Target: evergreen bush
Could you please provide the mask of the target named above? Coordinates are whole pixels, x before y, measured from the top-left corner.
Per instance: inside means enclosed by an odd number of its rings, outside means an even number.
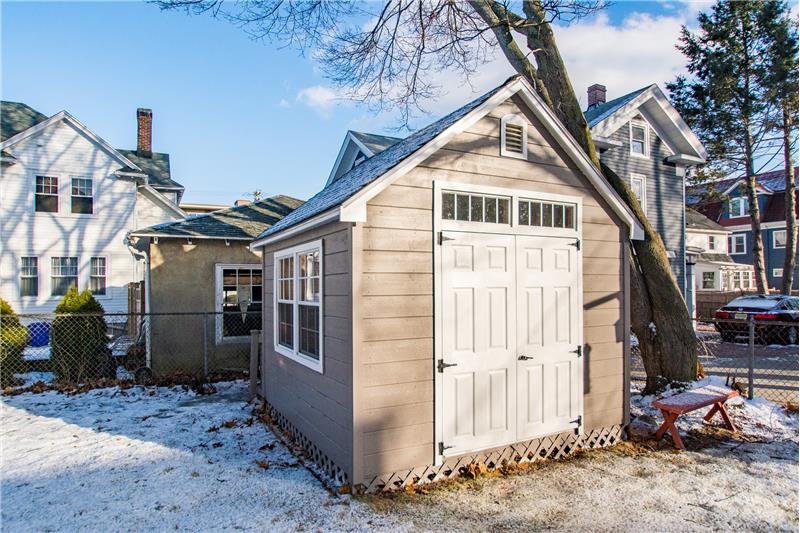
[[[18,317],[9,304],[0,297],[0,386],[5,386],[13,384],[15,373],[26,372],[26,363],[22,356],[23,351],[27,344],[29,336],[27,328],[21,325]]]
[[[72,286],[56,308],[56,317],[51,328],[51,367],[57,379],[75,384],[101,377],[109,377],[113,370],[107,335],[107,324],[103,316],[104,309],[88,290],[79,293],[76,288]]]

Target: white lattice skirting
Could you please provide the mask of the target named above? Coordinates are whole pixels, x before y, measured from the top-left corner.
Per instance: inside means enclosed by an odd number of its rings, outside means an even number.
[[[620,425],[592,429],[581,435],[570,432],[514,444],[505,447],[458,457],[446,460],[443,465],[432,465],[376,475],[362,486],[353,487],[358,492],[376,493],[402,489],[410,485],[423,484],[445,480],[460,476],[464,468],[471,464],[482,463],[491,470],[505,465],[526,463],[549,459],[560,459],[582,449],[595,449],[614,445],[625,437],[625,427]],[[331,479],[338,486],[351,483],[346,472],[338,466],[309,439],[298,430],[288,419],[275,409],[267,405],[275,421],[307,454]]]

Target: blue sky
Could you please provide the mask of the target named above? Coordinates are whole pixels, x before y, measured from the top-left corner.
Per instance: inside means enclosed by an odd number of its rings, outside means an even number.
[[[290,49],[280,50],[251,40],[239,29],[207,16],[189,16],[175,12],[162,12],[154,5],[130,2],[47,3],[7,2],[0,3],[2,59],[0,92],[4,100],[22,101],[48,115],[65,109],[114,146],[135,149],[135,108],[150,107],[154,113],[154,150],[170,152],[174,177],[186,186],[185,200],[228,204],[258,188],[268,195],[282,193],[305,199],[318,191],[327,177],[346,129],[392,133],[397,123],[393,112],[376,115],[358,104],[339,100],[312,60]],[[607,11],[556,32],[577,93],[584,99],[585,87],[596,81],[609,85],[609,98],[654,82],[662,84],[682,69],[683,60],[674,48],[681,22],[691,24],[704,3],[666,2],[618,2]],[[416,124],[424,124],[503,81],[512,71],[499,57],[473,80],[474,92],[450,74],[442,73],[442,86],[456,87],[429,104],[430,115],[417,117]]]

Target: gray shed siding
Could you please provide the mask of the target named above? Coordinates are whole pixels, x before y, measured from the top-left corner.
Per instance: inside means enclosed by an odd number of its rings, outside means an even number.
[[[613,141],[621,142],[622,146],[604,151],[601,155],[601,160],[630,184],[631,173],[646,176],[647,198],[647,217],[662,237],[667,250],[675,253],[675,259],[669,259],[682,294],[685,294],[685,245],[684,178],[676,174],[676,166],[665,162],[666,157],[672,155],[669,149],[651,127],[649,132],[650,146],[649,158],[638,157],[630,154],[629,124],[627,122],[610,137]]]
[[[264,247],[264,293],[262,366],[265,376],[262,387],[262,394],[269,404],[287,418],[331,460],[351,476],[353,467],[352,380],[352,232],[350,224],[334,222]],[[323,373],[321,374],[274,351],[273,307],[274,281],[273,252],[322,238],[323,256]]]

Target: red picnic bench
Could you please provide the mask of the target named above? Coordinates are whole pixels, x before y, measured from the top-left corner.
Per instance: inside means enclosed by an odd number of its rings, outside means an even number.
[[[676,449],[685,449],[678,431],[675,425],[675,420],[681,415],[710,405],[714,405],[705,416],[704,420],[709,421],[718,411],[723,417],[726,427],[733,432],[737,431],[725,408],[725,401],[739,396],[739,392],[722,386],[708,385],[677,394],[673,396],[652,402],[651,406],[660,409],[664,417],[664,421],[655,434],[657,442],[663,437],[666,431],[670,432]]]

